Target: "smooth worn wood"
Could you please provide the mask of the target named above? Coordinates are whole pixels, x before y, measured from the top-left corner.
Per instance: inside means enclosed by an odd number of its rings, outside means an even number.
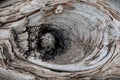
[[[119,80],[120,78],[120,20],[120,0],[1,0],[0,3],[0,80],[93,80]]]

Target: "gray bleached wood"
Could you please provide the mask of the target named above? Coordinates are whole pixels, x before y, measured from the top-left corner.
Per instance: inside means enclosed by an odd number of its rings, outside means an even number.
[[[120,0],[25,0],[4,0],[0,2],[0,79],[7,80],[74,80],[72,79],[79,80],[89,80],[94,79],[99,80],[110,79],[114,80],[116,79],[120,79],[120,62],[119,64],[120,56],[120,10],[119,6]],[[46,34],[49,35],[46,39]]]

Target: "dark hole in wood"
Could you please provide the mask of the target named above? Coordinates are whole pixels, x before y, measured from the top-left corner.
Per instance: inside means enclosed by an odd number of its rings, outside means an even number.
[[[39,34],[38,37],[37,48],[38,52],[42,53],[40,52],[44,50],[43,56],[40,58],[44,61],[52,60],[56,57],[55,56],[63,54],[66,49],[67,44],[66,46],[64,40],[64,36],[62,32],[61,31],[61,30],[50,27],[52,25],[48,24],[42,24],[38,34]],[[41,36],[47,34],[45,33],[50,33],[54,36],[55,40],[55,47],[47,51],[45,51],[43,46],[41,44],[42,42],[40,38],[43,37]]]

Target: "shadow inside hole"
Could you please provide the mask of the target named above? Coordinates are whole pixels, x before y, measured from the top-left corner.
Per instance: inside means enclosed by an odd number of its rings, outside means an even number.
[[[64,54],[67,49],[67,46],[69,45],[66,45],[65,40],[64,34],[63,34],[62,30],[60,30],[55,28],[49,27],[53,25],[49,24],[42,24],[38,34],[38,38],[37,47],[38,52],[41,52],[39,53],[43,55],[41,56],[40,56],[43,61],[54,60],[55,56],[58,56]],[[41,38],[41,37],[45,35],[46,34],[51,34],[54,38],[55,40],[53,44],[55,46],[53,47],[48,50],[45,49],[45,47],[43,47],[42,42],[43,42]],[[48,44],[48,49],[50,47]]]

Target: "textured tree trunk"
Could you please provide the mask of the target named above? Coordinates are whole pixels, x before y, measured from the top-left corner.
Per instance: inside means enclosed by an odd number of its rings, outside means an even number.
[[[93,80],[119,80],[120,78],[120,41],[120,0],[1,0],[0,3],[0,80]]]

